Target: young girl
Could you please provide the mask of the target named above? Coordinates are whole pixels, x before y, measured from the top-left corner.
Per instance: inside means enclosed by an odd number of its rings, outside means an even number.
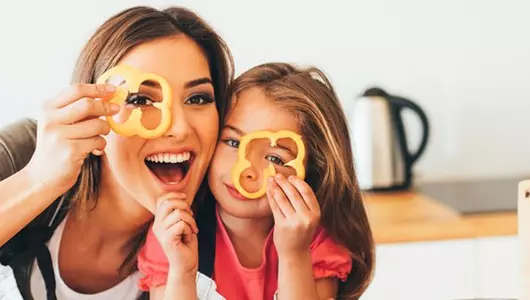
[[[208,175],[208,181],[211,193],[217,202],[215,245],[214,279],[219,293],[228,299],[324,299],[333,298],[358,299],[366,289],[372,277],[374,258],[374,244],[355,174],[348,127],[342,108],[330,83],[324,74],[316,68],[302,69],[284,63],[273,63],[258,66],[244,73],[233,83],[232,90],[234,101],[225,123]],[[277,175],[268,179],[266,196],[255,199],[247,199],[234,188],[231,173],[235,163],[240,139],[245,134],[264,130],[272,131],[289,130],[302,136],[306,150],[305,166],[306,170],[305,181],[293,175],[292,169],[284,164],[295,157],[298,149],[286,140],[271,148],[260,166],[254,159],[253,166],[242,173],[241,185],[258,190],[263,181],[261,168],[270,163],[274,165]],[[162,236],[163,230],[153,228],[139,259],[140,269],[147,276],[141,281],[144,288],[164,285],[164,280],[154,282],[152,278],[164,278],[170,269],[164,252],[154,250],[160,247],[153,235]],[[196,232],[194,221],[181,220],[189,226],[187,233]],[[156,272],[140,267],[145,263],[159,265]],[[192,238],[173,236],[180,246]]]

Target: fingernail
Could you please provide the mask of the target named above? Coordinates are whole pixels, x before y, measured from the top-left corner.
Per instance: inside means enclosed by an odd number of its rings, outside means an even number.
[[[110,92],[114,92],[116,91],[116,87],[113,85],[107,85],[106,88],[107,91]]]
[[[95,156],[99,156],[102,155],[102,151],[97,149],[96,149],[92,151],[92,154],[97,155]]]
[[[280,174],[276,174],[275,177],[277,179],[281,179],[282,175]]]
[[[116,112],[120,111],[120,107],[121,109],[120,105],[114,103],[110,103],[110,108],[112,112]]]
[[[294,175],[290,175],[288,178],[289,182],[290,180],[291,182],[295,180],[295,176]]]
[[[273,177],[269,177],[268,180],[269,183],[273,183],[273,179],[274,181]]]

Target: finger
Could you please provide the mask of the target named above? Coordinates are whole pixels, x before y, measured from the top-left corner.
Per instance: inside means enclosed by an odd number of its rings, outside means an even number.
[[[186,194],[184,193],[171,192],[163,195],[158,198],[157,201],[158,204],[163,201],[170,200],[172,199],[181,200],[186,198]]]
[[[197,249],[198,241],[198,239],[197,234],[186,235],[188,237],[185,242],[190,246],[194,248],[192,249]]]
[[[81,154],[87,155],[94,152],[102,154],[106,146],[106,141],[103,137],[99,136],[95,136],[95,137],[83,139],[74,140],[75,146],[79,150],[75,150],[80,152],[77,152]]]
[[[110,116],[115,114],[120,111],[120,106],[116,104],[85,97],[67,106],[54,111],[52,115],[52,120],[57,123],[69,125],[85,119],[96,118],[102,116]]]
[[[269,178],[269,184],[266,190],[266,195],[275,221],[278,221],[284,219],[285,217],[279,207],[276,201],[271,192],[270,187],[270,182],[274,179],[272,178],[273,177]]]
[[[295,187],[281,174],[277,174],[275,177],[276,182],[277,182],[279,187],[284,193],[296,212],[305,212],[310,211],[302,197]]]
[[[169,236],[171,240],[176,241],[178,242],[180,239],[184,239],[187,235],[191,235],[192,231],[190,227],[187,223],[181,221],[173,225],[166,230],[166,231]]]
[[[182,221],[186,223],[191,227],[193,232],[196,233],[198,232],[198,228],[196,224],[195,219],[188,213],[184,211],[180,210],[175,210],[172,212],[164,219],[163,224],[163,228],[166,229],[170,227],[180,221]]]
[[[155,213],[155,219],[160,220],[164,220],[172,211],[177,210],[189,210],[189,206],[186,200],[178,199],[176,197],[177,195],[181,197],[185,198],[185,195],[175,194],[176,195],[165,195],[158,199],[157,205],[157,209]]]
[[[186,198],[186,194],[184,193],[175,193],[164,197],[163,202],[171,208],[171,209],[176,210],[181,210],[185,211],[193,216],[193,213],[189,204],[189,203]]]
[[[295,211],[288,199],[286,197],[284,193],[280,188],[275,180],[272,180],[269,185],[270,187],[270,192],[272,196],[275,200],[278,206],[285,217],[289,217],[291,215],[295,213]]]
[[[298,191],[308,208],[313,212],[320,213],[320,205],[316,197],[314,192],[310,186],[306,182],[300,178],[295,176],[290,176],[289,181]]]
[[[186,244],[190,243],[195,235],[195,234],[190,226],[187,226],[183,229],[185,230],[183,235],[183,239]]]
[[[74,102],[79,99],[86,97],[95,98],[107,98],[113,95],[116,91],[116,87],[112,85],[108,84],[74,84],[60,94],[52,100],[48,101],[47,106],[51,108],[61,108],[66,106]]]
[[[79,122],[68,126],[64,126],[61,130],[64,137],[71,139],[80,139],[92,137],[102,135],[107,135],[110,131],[110,127],[106,121],[99,119],[90,119],[88,120]]]

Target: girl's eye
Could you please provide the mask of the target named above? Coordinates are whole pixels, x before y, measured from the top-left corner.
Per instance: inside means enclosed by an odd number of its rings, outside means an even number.
[[[155,102],[146,96],[141,94],[132,94],[128,96],[126,100],[126,104],[136,106],[148,106],[153,104]]]
[[[234,139],[227,139],[223,141],[230,147],[237,148],[238,148],[240,143],[240,142]]]
[[[276,156],[272,155],[267,155],[266,158],[268,160],[275,164],[282,166],[286,163],[280,158]]]
[[[204,94],[195,94],[186,99],[185,104],[196,105],[203,105],[214,102],[214,100],[210,95]]]

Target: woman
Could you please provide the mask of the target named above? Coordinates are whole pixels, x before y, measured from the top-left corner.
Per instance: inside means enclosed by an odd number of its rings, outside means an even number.
[[[230,54],[224,42],[201,18],[186,9],[174,7],[161,11],[146,7],[136,7],[124,11],[108,19],[90,39],[79,57],[72,80],[73,85],[56,97],[46,102],[37,130],[35,151],[29,160],[33,145],[35,124],[30,121],[17,123],[0,135],[0,262],[13,267],[19,290],[24,298],[52,299],[89,297],[93,299],[135,299],[141,294],[137,286],[136,253],[144,238],[155,211],[157,199],[169,192],[180,192],[186,195],[185,203],[191,204],[200,186],[216,145],[219,129],[228,101],[226,91],[234,73]],[[172,125],[164,136],[152,140],[115,135],[101,117],[119,115],[109,103],[95,99],[111,97],[115,90],[114,86],[93,84],[107,69],[120,64],[132,66],[142,72],[156,73],[166,79],[173,91]],[[178,156],[188,161],[162,168],[161,159],[155,164],[156,157]],[[132,104],[140,106],[152,101],[148,92],[130,100]],[[167,168],[173,168],[173,173],[181,173],[180,177],[168,178]]]

